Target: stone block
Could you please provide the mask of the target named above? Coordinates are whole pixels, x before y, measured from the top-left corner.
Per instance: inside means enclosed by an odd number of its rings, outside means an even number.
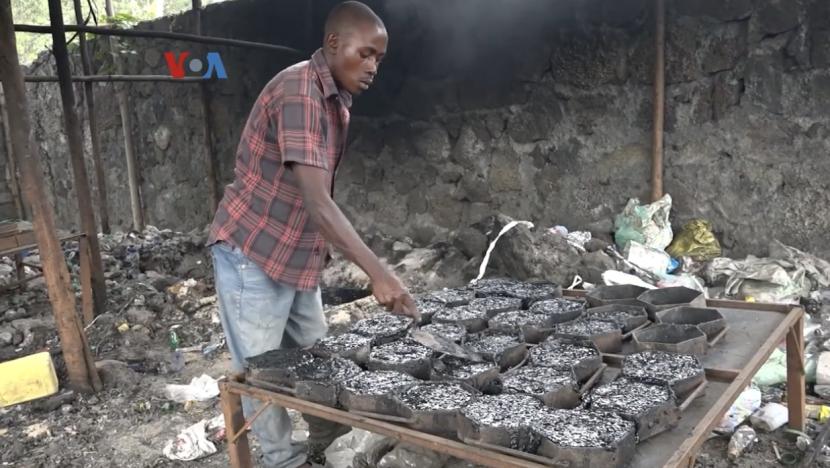
[[[773,35],[794,29],[799,23],[799,13],[801,9],[797,3],[792,0],[767,0],[765,5],[758,11],[759,27],[763,35]]]
[[[696,0],[694,1],[686,1],[676,2],[674,5],[680,15],[697,16],[708,16],[723,21],[730,21],[747,18],[751,15],[753,9],[752,0]]]

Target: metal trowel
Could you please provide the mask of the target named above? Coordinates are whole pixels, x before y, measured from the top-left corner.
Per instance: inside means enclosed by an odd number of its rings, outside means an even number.
[[[481,355],[462,346],[442,336],[425,331],[419,327],[415,327],[410,330],[410,337],[417,342],[435,351],[475,362],[485,362],[485,360]]]

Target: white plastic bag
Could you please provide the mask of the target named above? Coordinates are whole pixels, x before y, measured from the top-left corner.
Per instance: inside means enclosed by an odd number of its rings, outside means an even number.
[[[737,429],[729,442],[727,450],[727,455],[730,460],[734,462],[757,440],[757,434],[751,426],[744,425]]]
[[[787,407],[778,403],[770,403],[765,406],[750,416],[750,423],[757,429],[766,432],[770,432],[779,428],[788,422],[788,411]]]
[[[615,218],[615,241],[620,249],[624,249],[630,241],[635,241],[655,249],[663,250],[671,243],[673,236],[669,218],[672,201],[670,194],[666,194],[659,200],[651,204],[641,205],[638,199],[630,199],[622,212]]]
[[[720,423],[715,429],[716,432],[729,434],[735,431],[735,429],[757,410],[759,409],[762,403],[762,396],[761,391],[757,388],[752,386],[745,389],[739,396],[724,416]]]
[[[661,277],[666,275],[672,258],[664,251],[649,247],[633,240],[629,242],[624,251],[625,258],[631,263],[642,269]]]
[[[224,438],[224,416],[220,414],[211,419],[204,419],[180,432],[174,440],[168,442],[163,449],[163,453],[168,459],[172,460],[193,461],[218,452],[214,442]]]
[[[182,403],[189,401],[203,401],[218,397],[219,393],[218,382],[208,375],[203,374],[199,377],[194,377],[188,385],[181,385],[169,384],[165,386],[165,395],[168,399]]]

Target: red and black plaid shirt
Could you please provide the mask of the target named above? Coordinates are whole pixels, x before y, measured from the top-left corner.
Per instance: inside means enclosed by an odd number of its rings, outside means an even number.
[[[317,50],[309,60],[294,65],[277,74],[264,88],[255,102],[242,134],[236,157],[234,182],[227,186],[211,227],[208,245],[218,241],[224,241],[241,249],[244,254],[274,280],[301,290],[312,290],[318,286],[321,272],[328,249],[326,242],[306,211],[297,178],[285,163],[295,163],[327,169],[328,185],[331,190],[336,170],[344,150],[350,116],[351,94],[337,87],[321,50]]]

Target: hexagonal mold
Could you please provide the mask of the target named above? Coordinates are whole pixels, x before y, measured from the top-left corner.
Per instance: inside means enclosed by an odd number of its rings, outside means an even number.
[[[613,321],[579,319],[572,321],[556,325],[552,335],[592,341],[601,352],[608,353],[612,353],[619,352],[622,347],[622,327]]]
[[[680,419],[680,411],[676,397],[669,386],[665,384],[652,384],[619,378],[613,381],[595,388],[585,397],[585,407],[593,411],[603,411],[616,413],[622,417],[635,423],[637,428],[638,441],[643,441],[653,436],[675,427]]]
[[[395,371],[365,371],[343,382],[339,400],[341,405],[348,410],[353,411],[384,415],[401,416],[400,404],[393,395],[398,388],[420,382],[408,374]]]
[[[385,370],[399,371],[420,379],[428,379],[432,366],[432,359],[434,352],[430,349],[411,339],[404,339],[376,347],[371,350],[367,364],[367,368],[374,371]]]
[[[463,345],[470,350],[479,354],[486,360],[497,363],[502,370],[516,366],[526,357],[527,346],[517,334],[506,333],[495,330],[486,330],[476,334],[469,335],[463,340]]]
[[[584,318],[589,319],[612,321],[616,323],[621,327],[623,333],[627,333],[646,323],[649,320],[647,311],[644,307],[624,304],[610,304],[610,305],[588,308],[584,314]]]
[[[660,323],[678,324],[687,325],[696,325],[706,334],[708,339],[711,340],[718,336],[721,332],[727,328],[727,323],[725,318],[721,312],[713,308],[705,308],[681,306],[656,312],[657,318]]]
[[[655,314],[658,311],[680,306],[685,306],[706,307],[706,300],[704,294],[699,291],[689,288],[680,286],[649,290],[641,294],[637,299],[646,304],[646,307],[650,314],[650,320],[657,322]]]
[[[684,354],[704,355],[708,349],[708,342],[705,334],[699,327],[692,325],[667,324],[661,323],[644,329],[635,331],[633,335],[633,341],[638,351],[649,350],[656,350]]]
[[[464,326],[470,334],[486,329],[488,320],[487,312],[482,306],[464,305],[456,307],[449,307],[435,313],[432,319],[433,323],[457,323]]]
[[[405,424],[414,429],[432,434],[456,436],[457,432],[458,412],[480,394],[476,389],[459,382],[421,382],[395,391],[394,396],[400,404],[401,415],[408,420]]]
[[[515,394],[504,394],[500,395],[485,395],[476,399],[460,411],[458,417],[458,438],[467,443],[479,443],[534,453],[538,445],[538,438],[531,429],[531,424],[543,406],[539,400],[529,395]]]
[[[531,312],[543,315],[549,318],[549,323],[554,324],[562,323],[577,319],[586,311],[585,301],[561,298],[553,298],[555,299],[544,300],[535,302],[529,309]]]
[[[444,355],[433,361],[433,368],[431,376],[431,380],[440,381],[459,381],[479,390],[484,391],[488,391],[498,379],[500,368],[498,364],[491,362],[475,362],[452,356]]]
[[[621,375],[629,379],[651,383],[668,384],[672,389],[677,397],[682,400],[697,387],[706,381],[705,376],[705,370],[696,355],[672,353],[661,351],[643,351],[627,355],[623,360]]]
[[[372,337],[351,333],[344,333],[337,335],[330,335],[322,338],[311,347],[309,351],[315,356],[327,358],[337,356],[352,360],[359,364],[365,364],[371,349]]]
[[[525,282],[517,283],[508,289],[507,296],[522,299],[522,307],[526,309],[534,303],[542,300],[553,299],[562,296],[562,291],[561,286],[551,282],[543,281],[538,281],[534,282]]]
[[[574,408],[580,404],[580,397],[577,380],[572,370],[561,370],[549,367],[522,366],[511,370],[501,375],[502,393],[521,393],[531,395],[541,400],[546,406],[554,408]]]
[[[491,318],[488,323],[489,329],[509,333],[519,333],[527,343],[537,343],[545,338],[550,334],[553,323],[549,316],[542,314],[537,314],[530,310],[514,310],[500,313]]]
[[[599,286],[588,292],[585,298],[591,307],[596,307],[620,303],[629,304],[629,301],[635,300],[648,289],[639,286],[631,285],[611,285],[609,286]]]
[[[629,465],[635,454],[636,433],[635,424],[613,413],[596,412],[577,409],[546,409],[539,412],[531,429],[540,437],[539,454],[556,460],[558,464],[572,468],[589,468],[599,466],[621,468]]]
[[[572,370],[578,382],[583,382],[602,368],[602,356],[594,343],[586,340],[580,340],[562,337],[551,337],[540,344],[531,348],[529,352],[529,365],[541,367],[550,367],[561,370]]]
[[[373,337],[373,345],[379,345],[391,342],[402,338],[413,323],[414,322],[412,318],[386,313],[381,313],[358,321],[353,324],[350,330],[353,333],[366,336]]]

